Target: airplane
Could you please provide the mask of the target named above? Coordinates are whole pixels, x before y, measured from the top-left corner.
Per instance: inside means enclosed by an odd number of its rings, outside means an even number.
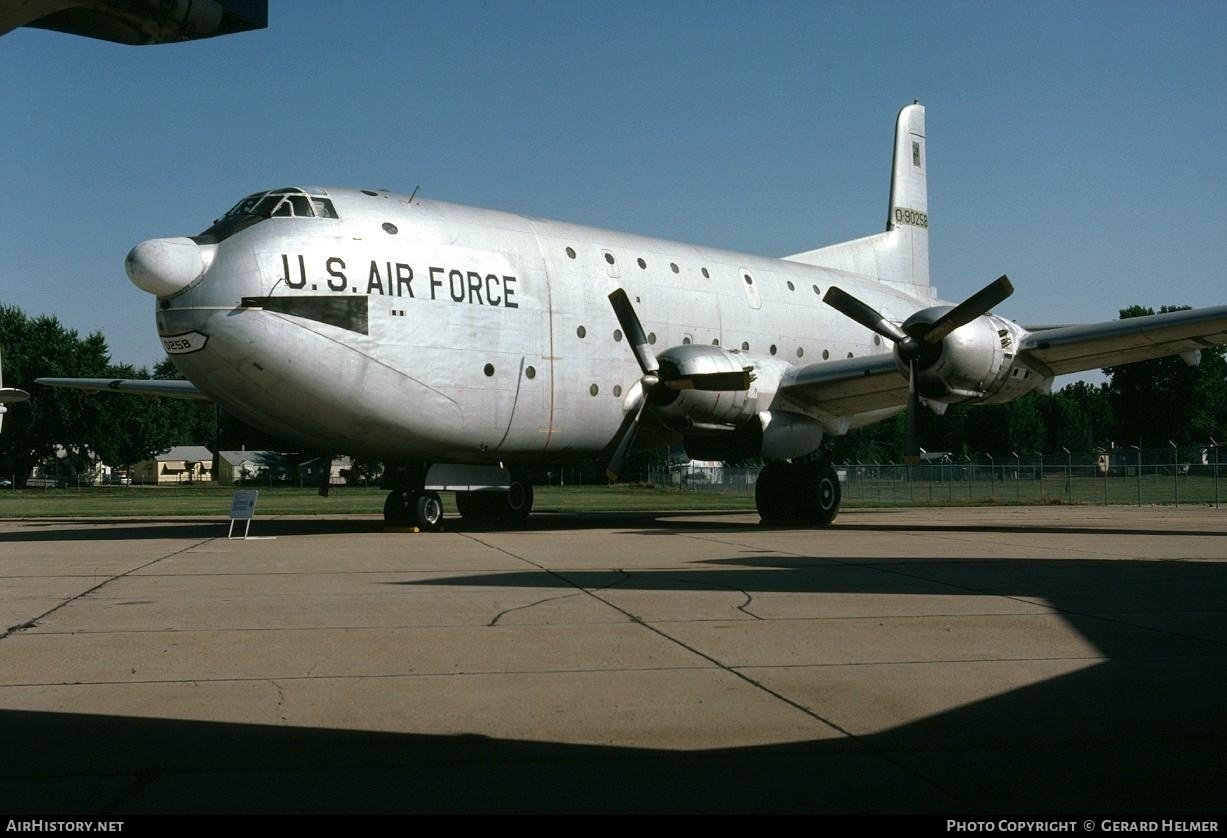
[[[2,378],[2,362],[0,362],[0,430],[2,430],[4,414],[7,412],[7,404],[27,401],[30,398],[28,392],[20,389],[3,387]]]
[[[51,386],[213,400],[239,419],[312,449],[375,457],[389,463],[386,523],[437,532],[445,515],[439,492],[453,491],[462,518],[514,526],[530,514],[534,496],[525,466],[536,461],[605,457],[613,481],[633,450],[678,441],[695,460],[764,459],[755,502],[763,522],[828,525],[836,518],[841,498],[838,475],[821,446],[824,438],[907,411],[907,459],[918,458],[915,418],[922,403],[939,412],[952,403],[997,404],[1049,386],[1055,375],[1177,354],[1195,364],[1202,348],[1227,344],[1227,305],[1093,324],[1028,329],[990,312],[1013,292],[1005,275],[956,305],[940,300],[930,280],[925,108],[917,101],[902,108],[896,121],[886,229],[874,235],[777,259],[451,204],[374,189],[281,188],[250,194],[197,236],[150,239],[132,248],[125,269],[134,285],[155,297],[157,332],[186,381],[38,379]]]

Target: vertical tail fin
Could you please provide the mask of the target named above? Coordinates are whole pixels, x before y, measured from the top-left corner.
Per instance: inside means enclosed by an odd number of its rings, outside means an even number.
[[[900,111],[896,123],[889,204],[886,232],[786,257],[790,261],[847,271],[897,285],[910,294],[923,298],[932,298],[935,293],[930,284],[925,133],[925,108],[915,101]]]
[[[929,267],[927,188],[927,168],[925,142],[925,109],[917,101],[901,110],[897,118],[888,216],[886,230],[896,235],[901,255],[906,257],[910,254],[911,276],[894,277],[894,281],[908,281],[919,288],[930,286]]]

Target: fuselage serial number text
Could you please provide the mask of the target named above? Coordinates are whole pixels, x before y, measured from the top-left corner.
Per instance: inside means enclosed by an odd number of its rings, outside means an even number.
[[[354,266],[348,265],[345,259],[333,255],[324,259],[322,275],[310,273],[304,255],[281,253],[282,275],[279,279],[292,289],[326,290],[418,299],[441,300],[476,305],[517,308],[517,277],[489,272],[430,265],[424,272],[417,274],[409,263],[373,260]]]

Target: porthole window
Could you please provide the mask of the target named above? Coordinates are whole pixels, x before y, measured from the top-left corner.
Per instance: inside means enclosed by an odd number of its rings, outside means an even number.
[[[594,383],[590,385],[589,392],[591,396],[597,396],[599,392],[598,384]]]
[[[795,287],[794,283],[790,280],[786,283],[788,289],[790,292],[795,291]]]
[[[819,287],[816,285],[812,285],[812,289],[816,295],[821,296],[821,292]]]
[[[615,264],[615,258],[612,253],[608,252],[604,252],[604,257],[606,262],[611,265]]]
[[[536,371],[534,367],[530,365],[525,368],[525,375],[527,379],[534,379],[536,375]]]
[[[394,235],[398,233],[398,229],[397,226],[389,222],[383,222],[382,227],[383,231],[389,234]]]
[[[676,274],[679,273],[679,266],[675,263],[670,263],[670,267],[672,272]]]
[[[572,247],[568,246],[565,250],[567,256],[572,259],[576,259],[576,252]]]
[[[701,273],[704,278],[710,278],[710,273],[706,267],[701,267]]]
[[[486,363],[483,369],[485,376],[490,377],[494,376],[495,369],[493,365],[489,363]]]
[[[612,390],[614,397],[620,397],[622,394],[622,389],[621,385],[615,385]]]
[[[645,260],[641,257],[637,259],[638,266],[642,269],[646,269],[647,265]]]
[[[656,336],[654,332],[649,332],[647,337],[649,344],[654,345],[656,342]]]
[[[717,338],[712,340],[712,345],[715,346],[719,346],[720,344],[719,339]]]
[[[374,197],[378,197],[378,193],[374,191],[366,189],[362,189],[361,192],[365,195]]]
[[[582,339],[586,337],[586,329],[583,325],[579,325],[576,331],[577,336]]]
[[[616,342],[621,342],[623,335],[620,329],[615,329],[613,333],[613,337]]]
[[[772,344],[769,348],[769,352],[772,356],[776,355],[778,350],[776,345]]]
[[[881,345],[881,337],[877,335],[875,335],[873,340],[876,347]]]
[[[804,355],[804,351],[803,347],[798,347],[796,350],[796,356],[801,359]]]
[[[742,351],[749,351],[750,347],[749,343],[747,342],[742,342],[741,347]]]
[[[753,285],[753,278],[748,273],[743,275],[744,280],[747,285]]]
[[[822,353],[822,356],[823,360],[828,360],[830,356],[829,351],[824,349]]]

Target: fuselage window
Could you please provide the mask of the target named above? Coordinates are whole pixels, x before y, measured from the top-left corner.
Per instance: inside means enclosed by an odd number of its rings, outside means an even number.
[[[536,369],[532,366],[527,366],[525,370],[525,375],[527,379],[534,379],[536,375]]]
[[[822,353],[822,356],[823,360],[828,360],[830,356],[829,350],[824,349]]]
[[[649,344],[654,345],[657,339],[655,332],[649,332],[647,337]]]
[[[606,251],[604,254],[605,261],[611,265],[615,264],[615,258],[612,253]]]
[[[582,339],[586,337],[586,328],[581,324],[576,331],[578,337]]]
[[[670,268],[673,273],[678,274],[680,269],[676,263],[670,263]]]
[[[495,369],[492,364],[486,363],[483,369],[485,376],[490,377],[494,376]]]
[[[816,295],[821,296],[821,292],[818,286],[813,284],[812,289]]]
[[[642,269],[646,269],[647,265],[645,260],[641,257],[637,259],[638,266]]]
[[[621,385],[614,385],[612,392],[615,397],[620,397],[622,394],[622,389]]]
[[[795,291],[795,287],[794,283],[790,280],[786,283],[788,289],[790,292]]]
[[[598,384],[594,383],[590,385],[589,391],[591,396],[597,396],[599,392]]]
[[[742,352],[743,351],[749,351],[750,347],[749,343],[743,341],[741,345]]]
[[[383,231],[389,234],[396,235],[399,229],[393,224],[389,222],[383,222],[382,227]]]
[[[706,267],[701,267],[701,273],[704,278],[710,278],[710,273]]]
[[[798,358],[802,358],[804,355],[804,350],[801,346],[796,349],[796,354]]]
[[[776,345],[772,344],[769,348],[769,352],[772,356],[776,355],[778,350]]]
[[[712,340],[712,345],[717,347],[721,344],[720,343],[718,338]]]
[[[568,246],[565,250],[566,253],[569,258],[574,259],[576,258],[576,252],[572,247]]]
[[[613,333],[613,337],[616,342],[620,342],[623,338],[623,334],[620,329],[615,329]]]

